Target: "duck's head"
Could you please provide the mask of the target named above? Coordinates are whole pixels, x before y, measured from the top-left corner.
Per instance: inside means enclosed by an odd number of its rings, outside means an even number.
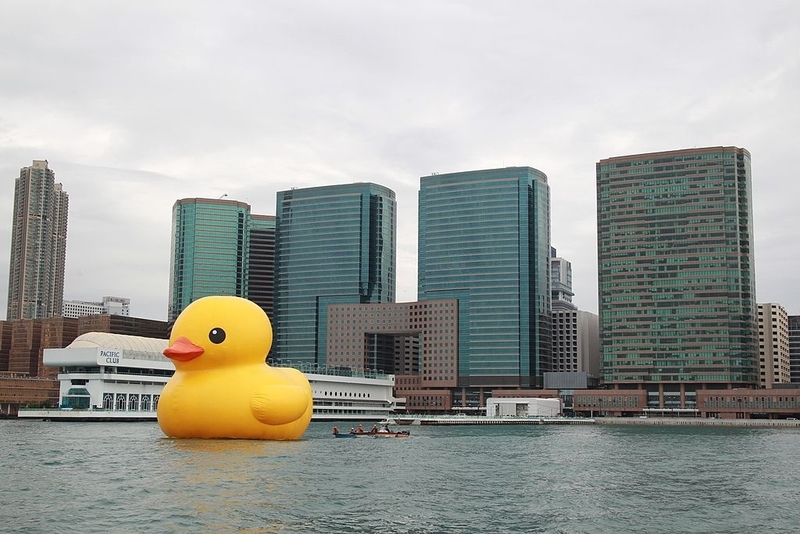
[[[229,296],[213,296],[202,298],[187,306],[175,321],[169,341],[169,346],[163,353],[173,361],[177,370],[198,370],[238,364],[264,362],[272,342],[272,329],[268,317],[260,307],[251,301],[242,298]]]

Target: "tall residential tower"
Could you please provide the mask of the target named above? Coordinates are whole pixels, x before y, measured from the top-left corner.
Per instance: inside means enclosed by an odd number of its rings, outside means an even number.
[[[274,358],[299,363],[325,365],[327,354],[327,324],[328,306],[332,304],[361,304],[394,302],[396,287],[396,194],[388,188],[371,183],[353,183],[291,190],[278,192],[276,212],[277,222],[274,340],[272,354]]]
[[[614,157],[596,163],[599,294],[602,375],[607,388],[646,390],[648,408],[693,408],[699,389],[746,387],[758,385],[758,337],[756,313],[750,154],[746,149],[734,147],[713,147]]]
[[[531,167],[509,167],[500,169],[471,171],[422,177],[419,198],[418,300],[456,299],[458,303],[459,386],[469,388],[531,387],[541,385],[543,373],[551,369],[550,216],[550,195],[546,174]]]
[[[789,319],[786,310],[782,305],[775,303],[757,303],[758,317],[759,351],[760,386],[771,390],[775,384],[791,383],[791,370],[789,324]]]
[[[55,173],[49,168],[47,160],[34,160],[31,166],[22,168],[15,184],[14,207],[13,212],[7,313],[6,320],[47,318],[61,315],[63,300],[68,212],[68,196],[60,183],[55,183]]]

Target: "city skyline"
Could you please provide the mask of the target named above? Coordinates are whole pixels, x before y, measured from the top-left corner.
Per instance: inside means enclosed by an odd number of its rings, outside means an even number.
[[[48,17],[39,17],[41,2],[11,5],[3,14],[9,23],[0,35],[6,66],[0,73],[0,177],[8,183],[33,159],[48,159],[71,198],[64,299],[88,300],[100,295],[128,295],[133,316],[165,319],[168,312],[170,208],[177,198],[228,198],[251,204],[253,213],[274,214],[276,192],[293,188],[357,182],[381,183],[398,193],[398,302],[416,301],[417,196],[420,175],[533,164],[548,176],[552,199],[552,244],[573,266],[574,303],[582,310],[597,312],[597,274],[594,163],[604,157],[705,146],[745,146],[752,153],[757,301],[781,303],[790,315],[800,313],[800,290],[792,275],[800,266],[800,212],[792,207],[800,191],[790,163],[797,143],[800,112],[794,102],[799,85],[800,5],[792,2],[736,2],[692,4],[690,19],[682,3],[633,7],[624,3],[581,4],[581,9],[557,5],[459,3],[443,5],[381,6],[344,2],[333,8],[302,2],[286,6],[250,6],[256,16],[243,22],[201,1],[191,10],[96,4],[90,17],[72,5],[47,5]],[[12,197],[9,186],[0,190],[0,256],[9,258]],[[431,40],[414,38],[422,30],[430,30]],[[0,284],[0,297],[7,298],[7,281]],[[39,32],[25,30],[34,18]]]

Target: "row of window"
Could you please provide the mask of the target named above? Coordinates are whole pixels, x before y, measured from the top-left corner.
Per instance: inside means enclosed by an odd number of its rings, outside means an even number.
[[[629,407],[638,407],[638,403],[639,397],[631,395],[607,396],[585,395],[578,395],[573,398],[575,406],[597,407],[606,408]]]
[[[117,411],[140,411],[144,412],[151,411],[156,411],[160,397],[160,395],[113,393],[104,393],[102,407],[104,410]]]

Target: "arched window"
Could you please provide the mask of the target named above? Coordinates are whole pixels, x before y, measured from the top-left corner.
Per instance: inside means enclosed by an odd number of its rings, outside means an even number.
[[[138,395],[132,394],[129,397],[128,409],[131,411],[137,411],[138,409],[139,399]]]
[[[142,395],[141,400],[141,411],[149,411],[150,409],[150,395]]]
[[[121,411],[125,411],[127,407],[127,395],[125,394],[117,394],[116,401],[116,410]]]
[[[113,396],[113,395],[109,393],[105,393],[103,399],[103,409],[106,410],[112,410],[114,405]]]

